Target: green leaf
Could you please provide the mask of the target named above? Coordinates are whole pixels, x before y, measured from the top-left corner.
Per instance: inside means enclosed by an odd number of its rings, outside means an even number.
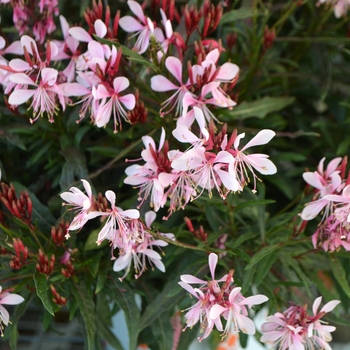
[[[78,284],[71,279],[71,289],[75,299],[79,307],[80,312],[84,321],[87,338],[87,343],[88,341],[87,348],[89,350],[94,350],[95,348],[96,322],[95,324],[95,305],[92,299],[92,293],[87,289],[83,283]]]
[[[257,288],[259,286],[268,274],[269,273],[272,266],[276,261],[279,255],[279,251],[274,251],[272,254],[268,255],[263,259],[262,260],[257,267],[256,274],[254,280],[254,284]]]
[[[80,149],[76,147],[68,147],[61,151],[61,154],[65,157],[66,162],[63,168],[60,183],[62,189],[69,187],[70,183],[63,188],[61,183],[62,179],[67,180],[64,176],[63,178],[64,171],[66,171],[68,175],[68,179],[70,179],[72,173],[80,179],[85,179],[88,177],[88,173],[85,156],[82,154]]]
[[[54,316],[54,314],[51,301],[48,296],[47,292],[48,288],[47,281],[47,276],[37,271],[36,272],[33,277],[35,282],[36,292],[38,296],[41,300],[44,306],[49,313]]]
[[[97,277],[97,282],[96,287],[95,294],[98,294],[103,288],[107,279],[107,275],[108,271],[106,268],[101,268],[103,269],[100,269],[98,274]]]
[[[256,205],[263,205],[275,203],[275,200],[263,199],[259,199],[261,200],[257,200],[247,201],[243,203],[239,204],[234,208],[234,212],[240,211],[241,210],[247,207],[250,207]]]
[[[339,284],[346,295],[350,298],[350,289],[349,282],[346,276],[346,273],[343,266],[334,254],[332,254],[331,257],[330,262],[333,273],[335,278]]]
[[[233,249],[237,248],[243,243],[248,240],[255,238],[257,235],[257,233],[255,232],[247,232],[243,234],[242,234],[236,239],[234,240],[232,244],[230,243],[232,242],[225,243],[227,246]]]
[[[99,228],[94,230],[89,234],[89,235],[85,243],[84,248],[85,251],[95,250],[100,249],[109,244],[108,241],[109,240],[105,240],[99,245],[97,245],[96,240],[97,242],[98,235],[101,230],[101,228]]]
[[[142,316],[140,322],[140,326],[141,330],[152,324],[161,314],[168,310],[182,300],[184,296],[184,291],[178,286],[176,282],[172,281],[166,285],[162,292],[158,294],[156,298],[146,307],[145,311]]]
[[[70,164],[66,162],[63,166],[59,183],[60,183],[60,188],[63,190],[67,188],[73,183],[74,179],[74,171]]]
[[[104,44],[106,44],[110,46],[115,46],[122,49],[123,55],[127,56],[130,60],[138,62],[144,66],[150,68],[156,72],[159,73],[159,71],[158,67],[148,60],[141,55],[125,46],[117,42],[105,39],[103,39],[95,35],[94,34],[94,38],[98,41]]]
[[[237,106],[231,111],[224,111],[220,113],[226,117],[227,117],[239,120],[243,120],[247,118],[254,117],[262,119],[266,117],[270,113],[279,111],[283,109],[291,104],[295,101],[295,97],[268,97],[268,96],[259,100],[247,102],[245,101],[241,103]]]
[[[120,308],[124,311],[125,319],[128,330],[129,340],[129,349],[134,350],[137,346],[137,341],[140,330],[140,311],[135,301],[135,294],[131,288],[124,282],[123,283],[118,280],[115,273],[112,280],[111,278],[111,283],[108,284],[108,288],[110,288],[114,295],[115,301]]]
[[[254,283],[253,282],[253,278],[255,274],[256,270],[256,266],[254,266],[248,270],[244,275],[244,279],[242,285],[242,293],[245,294],[251,287]]]
[[[235,9],[228,12],[223,15],[220,21],[220,24],[229,23],[231,23],[235,21],[254,17],[260,16],[264,14],[264,12],[256,10],[256,9],[245,7],[243,7],[239,9]]]
[[[97,330],[101,338],[104,340],[115,349],[118,350],[124,350],[124,349],[120,342],[116,337],[114,334],[105,323],[105,317],[98,312],[97,312],[96,316],[97,322],[96,321],[97,326]]]
[[[279,244],[275,244],[270,246],[265,247],[252,257],[251,261],[249,263],[246,267],[245,270],[249,270],[251,268],[263,259],[264,257],[269,255],[273,253],[275,250],[280,249],[280,245]]]
[[[288,254],[284,254],[283,257],[283,263],[291,267],[295,270],[296,274],[298,275],[300,279],[303,283],[303,285],[305,288],[308,294],[311,295],[309,287],[312,283],[305,273],[303,271],[301,267],[298,263],[294,258],[289,256]]]

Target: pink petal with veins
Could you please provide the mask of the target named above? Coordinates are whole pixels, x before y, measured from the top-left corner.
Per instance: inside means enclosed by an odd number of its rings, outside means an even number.
[[[119,93],[129,87],[130,84],[128,79],[124,77],[118,77],[113,80],[114,91],[117,93]]]
[[[169,56],[166,60],[165,64],[168,70],[177,80],[181,85],[182,83],[182,63],[177,57]]]
[[[107,33],[107,28],[105,24],[101,19],[97,19],[94,24],[94,28],[97,36],[101,38],[103,38]]]
[[[13,91],[9,97],[9,101],[8,99],[9,104],[14,105],[19,105],[24,103],[27,101],[35,94],[36,90],[31,90],[17,89]]]
[[[135,109],[134,108],[136,103],[135,96],[132,94],[126,94],[128,95],[121,96],[119,97],[119,101],[129,110]]]
[[[156,75],[151,78],[151,88],[153,91],[157,91],[160,92],[174,90],[179,89],[179,87],[174,84],[169,80],[165,77],[160,75]]]
[[[77,40],[81,42],[89,42],[93,40],[93,39],[88,32],[84,29],[80,27],[73,27],[69,29],[69,34]]]
[[[140,31],[145,27],[137,21],[134,17],[129,16],[125,16],[119,19],[119,26],[125,31],[129,33],[131,33]]]
[[[242,151],[243,151],[248,148],[259,145],[262,145],[267,143],[275,136],[275,132],[274,131],[267,129],[263,129],[265,130],[262,130],[249,141],[241,150]]]
[[[130,9],[145,25],[146,19],[146,18],[143,12],[143,10],[141,6],[138,2],[131,0],[130,0],[127,2]]]
[[[13,74],[9,77],[10,81],[15,82],[13,83],[24,85],[28,85],[37,86],[37,85],[30,77],[23,73],[17,73]]]
[[[28,62],[25,61],[21,59],[12,59],[9,63],[9,67],[16,71],[25,71],[30,69],[31,67]]]

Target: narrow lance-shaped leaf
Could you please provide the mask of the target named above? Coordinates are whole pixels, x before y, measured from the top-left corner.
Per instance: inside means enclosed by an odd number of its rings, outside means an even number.
[[[248,270],[259,262],[266,256],[270,255],[271,254],[276,250],[280,248],[280,245],[278,244],[274,244],[276,245],[267,246],[262,249],[256,254],[253,256],[250,262],[246,267],[245,270]]]
[[[94,319],[95,311],[95,305],[92,299],[92,293],[88,291],[83,283],[78,284],[74,281],[71,281],[71,290],[78,305],[81,314],[84,321],[87,337],[88,344],[87,345],[88,350],[94,350],[95,342],[96,328],[95,317]]]
[[[140,331],[139,323],[140,315],[140,311],[136,303],[135,298],[135,294],[131,288],[124,282],[123,283],[119,282],[116,276],[111,280],[108,284],[108,288],[110,288],[115,297],[115,301],[120,308],[124,311],[125,319],[127,325],[129,336],[129,349],[132,350],[136,349],[137,343],[138,335]]]
[[[36,289],[36,292],[38,296],[41,300],[44,306],[48,312],[52,315],[54,315],[54,314],[51,301],[48,296],[47,292],[48,288],[47,282],[46,275],[42,274],[37,271],[36,272],[34,276],[33,275]]]
[[[331,255],[331,257],[330,261],[332,270],[335,278],[343,290],[346,295],[350,298],[350,289],[349,282],[346,276],[346,273],[343,266],[342,265],[335,255]]]
[[[238,120],[243,120],[250,117],[254,117],[262,119],[266,117],[270,113],[279,111],[291,104],[295,101],[294,97],[268,97],[268,96],[259,100],[246,102],[246,100],[237,106],[231,111],[221,111],[222,115],[226,117],[231,117]]]

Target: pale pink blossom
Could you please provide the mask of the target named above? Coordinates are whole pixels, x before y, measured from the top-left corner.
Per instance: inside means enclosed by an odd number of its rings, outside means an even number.
[[[140,215],[139,211],[135,209],[124,210],[120,208],[115,205],[116,200],[116,196],[114,192],[110,190],[105,192],[105,196],[110,203],[111,207],[111,210],[107,212],[103,212],[103,216],[107,218],[103,228],[101,230],[98,235],[96,244],[100,245],[104,239],[109,239],[118,228],[122,237],[127,234],[129,229],[128,224],[132,219],[138,219]]]
[[[229,295],[227,304],[224,306],[217,304],[212,307],[210,311],[210,318],[215,319],[221,315],[225,318],[227,322],[224,332],[225,337],[233,326],[234,331],[241,331],[247,334],[255,334],[255,327],[254,323],[248,316],[247,305],[249,309],[254,305],[258,305],[267,301],[269,299],[263,295],[256,295],[246,298],[241,294],[241,287],[237,287],[231,290]]]
[[[334,194],[340,189],[342,184],[342,180],[340,175],[340,171],[336,171],[342,159],[338,157],[332,160],[328,165],[324,172],[324,162],[325,158],[322,158],[318,166],[318,170],[314,172],[307,172],[303,173],[303,180],[316,189],[316,194],[313,201],[307,204],[300,215],[303,220],[310,220],[314,218],[325,208],[325,212],[324,217],[325,219],[330,213],[332,204],[330,200],[327,200],[325,196]]]
[[[201,332],[204,332],[203,336],[198,338],[200,341],[208,336],[215,326],[219,331],[223,331],[225,337],[233,324],[235,331],[242,331],[248,334],[255,334],[255,326],[253,321],[249,319],[247,308],[260,304],[268,300],[267,296],[261,295],[257,295],[246,298],[240,293],[241,288],[233,285],[233,269],[228,274],[215,281],[215,270],[218,260],[218,256],[212,252],[209,256],[209,266],[212,280],[206,281],[191,275],[181,275],[179,285],[187,291],[198,300],[194,305],[187,309],[188,311],[185,315],[187,325],[185,329],[188,327],[192,327],[199,321],[201,325]],[[227,321],[224,331],[222,324],[221,316]],[[190,284],[198,284],[199,288],[193,288]]]
[[[333,332],[336,328],[332,326],[325,325],[320,319],[327,313],[333,310],[341,301],[336,300],[330,301],[318,312],[318,308],[323,297],[318,297],[313,304],[313,316],[307,314],[306,306],[293,305],[282,313],[278,312],[274,315],[267,318],[267,322],[263,324],[261,329],[263,334],[260,341],[268,344],[269,346],[276,347],[280,350],[305,350],[317,348],[331,350],[331,348],[328,343],[332,338],[329,332]]]
[[[30,122],[34,122],[46,112],[50,122],[54,122],[53,117],[57,108],[56,103],[56,99],[58,96],[59,90],[57,89],[56,82],[58,74],[58,70],[51,68],[43,68],[40,73],[40,79],[39,83],[34,82],[30,77],[23,73],[18,73],[10,75],[10,80],[18,86],[15,89],[9,97],[9,104],[16,106],[24,103],[32,98],[32,102],[30,106],[33,110],[33,114],[34,118]],[[29,89],[28,86],[33,86],[35,89]]]
[[[128,167],[125,171],[128,176],[125,178],[124,183],[135,186],[140,188],[138,201],[142,201],[140,205],[150,196],[150,205],[154,211],[158,211],[162,207],[163,207],[166,201],[166,197],[164,194],[164,187],[159,180],[160,173],[165,172],[171,173],[170,163],[167,157],[168,150],[167,143],[165,145],[165,132],[162,127],[162,131],[158,149],[157,149],[153,138],[149,136],[142,137],[142,140],[146,148],[142,151],[141,155],[146,164],[140,165],[135,164]]]
[[[129,119],[127,113],[124,108],[128,110],[132,110],[135,106],[135,96],[132,94],[120,95],[121,92],[128,88],[129,84],[129,80],[124,77],[116,77],[113,81],[113,88],[100,84],[97,87],[95,95],[95,98],[102,101],[98,108],[96,112],[95,118],[95,122],[98,127],[105,127],[109,120],[112,114],[114,121],[114,129],[116,133],[117,127],[120,126],[121,128],[121,118],[122,118],[129,123]]]
[[[137,36],[136,42],[133,48],[140,54],[144,53],[147,49],[149,45],[150,40],[150,36],[154,31],[154,27],[153,23],[149,18],[144,15],[143,10],[140,4],[132,0],[130,0],[127,2],[130,9],[137,18],[129,16],[125,16],[119,19],[119,23],[120,27],[125,31],[129,33],[136,33],[131,37]]]
[[[3,327],[2,325],[8,326],[10,317],[8,312],[3,305],[16,305],[22,303],[24,300],[24,298],[18,294],[10,293],[6,291],[2,291],[2,287],[0,285],[0,332],[3,337]]]
[[[175,116],[182,115],[183,105],[183,99],[186,92],[188,92],[189,84],[189,80],[183,82],[182,72],[183,68],[181,60],[172,56],[166,57],[165,64],[166,68],[177,81],[179,85],[175,84],[165,77],[161,75],[156,75],[151,78],[151,86],[152,90],[159,92],[163,92],[175,90],[175,93],[162,103],[162,107],[159,114],[163,115],[171,112],[175,107]]]
[[[72,231],[80,229],[84,226],[87,221],[103,214],[102,213],[94,210],[93,203],[91,187],[88,181],[81,179],[82,182],[87,195],[82,192],[79,188],[75,187],[71,187],[69,192],[64,192],[59,195],[63,200],[67,202],[62,205],[72,206],[72,210],[74,210],[78,213],[75,216],[68,229],[68,231]],[[67,233],[66,237],[69,238],[69,234]]]
[[[249,148],[255,146],[267,144],[275,135],[275,131],[267,129],[262,130],[255,136],[243,147],[239,149],[240,140],[245,137],[245,133],[239,134],[234,141],[234,151],[232,152],[235,158],[234,162],[230,163],[229,168],[230,174],[237,176],[239,183],[241,189],[249,182],[249,177],[248,170],[253,175],[254,183],[253,193],[256,191],[256,180],[259,179],[253,169],[264,175],[271,175],[276,173],[277,169],[271,160],[268,159],[268,155],[262,154],[246,154],[245,151]]]

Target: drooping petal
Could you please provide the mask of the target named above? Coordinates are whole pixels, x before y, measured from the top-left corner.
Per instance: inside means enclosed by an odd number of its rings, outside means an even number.
[[[0,306],[0,320],[7,326],[9,322],[9,314],[7,310],[1,305]]]
[[[211,274],[212,279],[215,280],[215,270],[218,260],[218,258],[217,254],[213,253],[212,252],[209,256],[208,260],[209,262],[209,266]]]

